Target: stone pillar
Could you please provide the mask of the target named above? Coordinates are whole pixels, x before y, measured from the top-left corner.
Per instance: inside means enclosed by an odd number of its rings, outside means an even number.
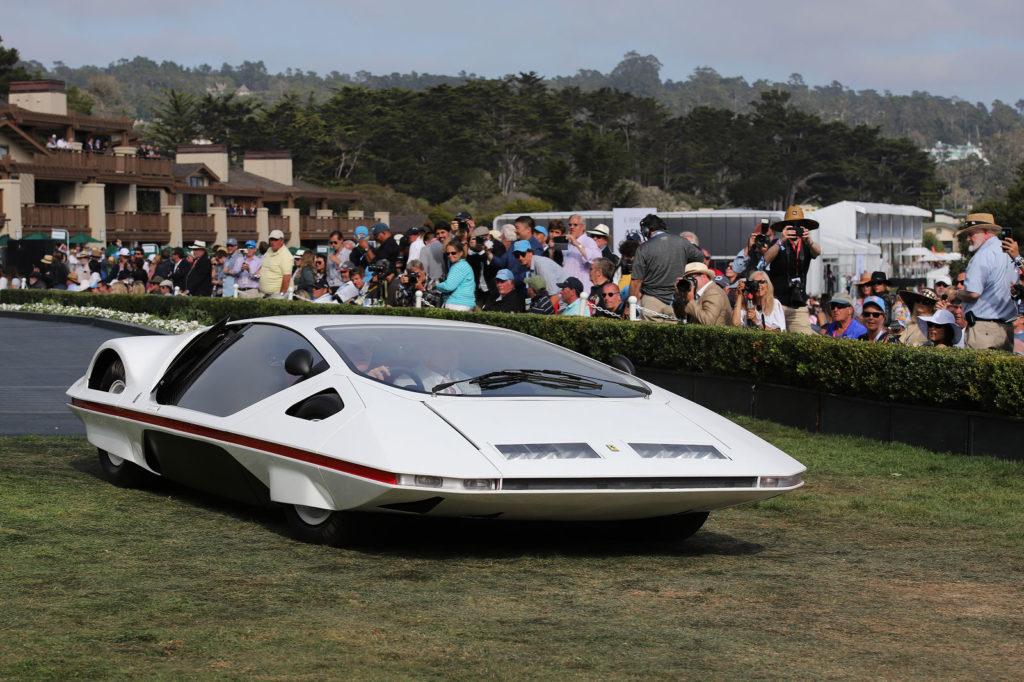
[[[104,183],[84,183],[80,186],[79,195],[81,203],[85,205],[87,209],[88,222],[91,237],[106,243],[106,221]]]
[[[137,148],[134,146],[116,146],[112,148],[114,154],[120,156],[137,156]]]
[[[364,212],[360,210],[348,210],[348,218],[353,219],[364,219]],[[319,215],[319,210],[318,213]]]
[[[208,214],[213,216],[214,229],[216,234],[215,243],[225,245],[228,237],[228,230],[227,207],[223,206],[211,206],[206,209]]]
[[[83,143],[76,141],[69,141],[68,146],[69,150],[76,152],[81,152],[83,148]]]
[[[332,218],[335,217],[334,212],[329,209],[317,209],[315,212],[314,217],[318,219]],[[348,217],[352,217],[351,215]]]
[[[21,239],[23,230],[22,213],[22,185],[20,179],[0,179],[0,192],[2,192],[2,211],[7,219],[4,225],[0,225],[0,233],[7,234],[13,239]]]
[[[269,233],[269,209],[265,207],[260,207],[256,209],[257,242],[267,241]]]
[[[301,211],[297,208],[282,208],[281,213],[288,221],[290,237],[287,245],[296,247],[300,246],[301,238]]]
[[[165,205],[161,207],[161,213],[167,217],[168,221],[168,227],[170,232],[169,243],[170,247],[183,246],[182,214],[184,208],[180,205]]]
[[[390,226],[390,212],[374,212],[374,222],[381,222],[388,223],[390,227],[394,228],[394,226]],[[393,228],[391,232],[396,232]]]

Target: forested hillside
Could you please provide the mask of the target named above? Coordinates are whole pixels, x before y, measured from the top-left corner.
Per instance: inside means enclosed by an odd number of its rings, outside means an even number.
[[[956,209],[1002,194],[1024,156],[1024,102],[982,104],[920,92],[904,95],[846,88],[841,84],[807,85],[798,73],[781,83],[722,76],[709,67],[699,67],[684,81],[663,80],[657,57],[631,52],[608,74],[586,69],[569,76],[521,74],[498,79],[427,74],[316,73],[299,69],[271,75],[262,62],[191,67],[139,57],[99,67],[20,62],[26,71],[67,82],[72,105],[101,116],[131,115],[167,145],[175,140],[165,126],[174,106],[191,103],[197,116],[193,132],[236,148],[288,148],[297,153],[297,168],[312,181],[380,182],[436,203],[459,191],[529,191],[558,205],[597,206],[623,199],[622,193],[647,186],[673,195],[679,203],[705,206],[778,205],[790,200],[827,201],[837,197],[904,201]],[[940,140],[948,143],[981,142],[988,164],[972,159],[940,166],[934,174],[923,171],[913,148],[926,148]],[[787,153],[787,136],[828,146],[827,150],[807,152],[797,161]],[[316,122],[299,133],[271,123],[273,116]],[[767,125],[776,137],[768,152],[757,141]],[[809,163],[813,166],[776,172],[778,164],[797,166]],[[787,129],[780,138],[772,124]],[[798,134],[793,126],[811,125]]]

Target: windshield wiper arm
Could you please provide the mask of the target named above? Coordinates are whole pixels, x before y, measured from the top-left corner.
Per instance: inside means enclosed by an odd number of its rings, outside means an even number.
[[[524,382],[533,383],[551,388],[587,389],[594,390],[603,387],[600,382],[566,372],[555,370],[521,369],[523,370],[498,370],[479,375],[474,377],[446,382],[435,385],[431,390],[433,394],[460,383],[469,383],[477,385],[483,390],[501,388]]]

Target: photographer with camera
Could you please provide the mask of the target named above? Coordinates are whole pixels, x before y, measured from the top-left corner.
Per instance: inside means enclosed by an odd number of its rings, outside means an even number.
[[[436,281],[430,280],[427,276],[424,265],[421,261],[413,259],[409,261],[404,272],[391,282],[388,294],[388,305],[395,307],[416,307],[416,291],[423,291],[423,301],[425,305],[436,307],[442,306],[442,295],[436,291]]]
[[[665,222],[655,214],[649,214],[640,221],[641,233],[646,241],[637,248],[633,263],[629,294],[638,297],[641,319],[654,322],[670,322],[674,313],[673,304],[677,288],[676,283],[685,273],[687,264],[698,263],[705,269],[703,252],[690,241],[678,235],[668,233]]]
[[[782,303],[788,331],[813,335],[806,309],[808,297],[806,291],[807,274],[811,260],[821,255],[821,247],[811,240],[810,231],[818,228],[819,222],[804,217],[803,209],[798,206],[792,206],[787,209],[784,219],[771,225],[771,230],[781,233],[779,237],[764,253],[764,261],[770,265],[769,276],[776,293],[776,298]]]
[[[1013,247],[1002,242],[997,236],[1003,230],[1002,238],[1013,242],[1011,233],[995,224],[993,216],[987,213],[968,214],[963,229],[956,233],[957,238],[966,234],[972,256],[967,265],[964,288],[955,292],[956,299],[963,301],[964,315],[967,321],[966,348],[1012,351],[1013,345],[1012,321],[1017,317],[1017,308],[1011,297],[1011,287],[1017,282],[1018,276],[1008,251]]]
[[[375,243],[371,245],[364,237],[358,244],[364,251],[363,259],[366,266],[372,266],[376,260],[386,260],[389,265],[395,263],[399,256],[400,248],[389,227],[386,223],[379,222],[370,227]]]
[[[730,326],[732,318],[727,294],[713,280],[716,274],[701,262],[693,262],[686,265],[683,277],[678,279],[675,286],[676,296],[672,306],[677,317],[681,320],[685,318],[689,323],[722,326]]]
[[[782,331],[786,331],[786,321],[782,305],[774,296],[774,289],[768,276],[765,272],[756,269],[747,279],[738,281],[738,295],[732,312],[732,325],[738,326]]]
[[[748,244],[737,254],[732,263],[732,270],[741,276],[751,270],[767,270],[767,265],[764,259],[764,254],[772,243],[771,229],[769,219],[761,219],[748,238]]]

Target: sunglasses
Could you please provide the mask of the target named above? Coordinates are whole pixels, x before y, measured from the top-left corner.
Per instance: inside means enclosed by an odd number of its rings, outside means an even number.
[[[454,251],[446,251],[446,255],[450,256],[454,255],[458,255],[462,252]]]
[[[619,295],[619,292],[615,292],[609,293],[606,292],[599,295],[603,298],[609,298],[614,297]]]
[[[884,317],[884,313],[880,312],[870,312],[866,311],[862,313],[864,317]]]
[[[830,306],[829,306],[831,310],[837,310],[849,308],[851,307],[849,305],[841,304],[830,304]]]
[[[941,328],[947,325],[931,322],[927,322],[927,327],[930,329]]]
[[[337,240],[332,240],[328,242],[333,245],[335,244],[337,244],[340,242]]]

